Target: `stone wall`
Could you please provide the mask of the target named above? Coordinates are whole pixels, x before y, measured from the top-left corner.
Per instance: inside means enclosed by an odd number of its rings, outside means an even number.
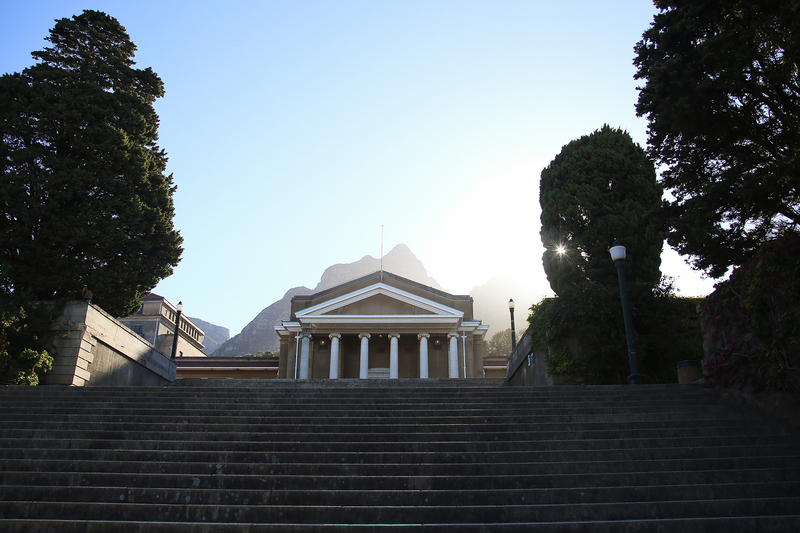
[[[100,308],[84,300],[69,302],[60,317],[53,322],[47,346],[54,359],[53,369],[44,374],[42,383],[46,385],[97,386],[155,386],[164,385],[176,379],[176,363],[159,351],[150,343],[123,325]]]
[[[546,350],[533,350],[530,337],[523,334],[509,361],[506,384],[514,386],[535,386],[539,387],[563,384],[563,378],[559,375],[552,376],[548,374],[545,362]]]

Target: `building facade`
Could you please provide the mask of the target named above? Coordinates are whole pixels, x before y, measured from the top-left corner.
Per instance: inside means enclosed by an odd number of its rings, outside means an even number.
[[[156,294],[151,293],[142,298],[141,306],[137,314],[117,320],[150,343],[158,350],[168,356],[172,356],[172,350],[174,338],[177,309],[163,297]],[[178,341],[176,357],[207,357],[203,350],[204,331],[198,327],[185,315],[181,315],[180,322],[180,333]]]
[[[489,328],[473,317],[473,301],[470,296],[452,295],[384,271],[375,273],[309,296],[298,296],[292,299],[290,317],[274,328],[280,337],[280,352],[278,377],[286,379],[453,378],[468,378],[483,377],[484,339]]]

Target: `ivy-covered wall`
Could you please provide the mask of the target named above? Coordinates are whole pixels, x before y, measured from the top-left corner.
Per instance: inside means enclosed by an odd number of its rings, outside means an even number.
[[[766,243],[755,257],[733,271],[729,279],[717,285],[714,292],[705,299],[700,307],[700,318],[703,325],[705,358],[704,371],[707,383],[712,386],[733,387],[749,392],[773,391],[786,393],[800,398],[800,235],[790,234]]]

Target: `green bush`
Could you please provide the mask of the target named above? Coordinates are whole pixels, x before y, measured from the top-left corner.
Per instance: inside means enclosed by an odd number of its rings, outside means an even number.
[[[604,286],[586,281],[558,297],[544,300],[531,308],[528,331],[534,348],[548,351],[545,361],[550,374],[562,374],[568,382],[581,385],[612,384],[626,383],[630,372],[619,291],[618,287]],[[671,283],[663,283],[653,291],[644,284],[633,284],[629,286],[640,367],[648,383],[673,383],[677,381],[676,362],[689,359],[701,360],[703,356],[700,331],[696,324],[696,307],[699,300],[674,296]]]

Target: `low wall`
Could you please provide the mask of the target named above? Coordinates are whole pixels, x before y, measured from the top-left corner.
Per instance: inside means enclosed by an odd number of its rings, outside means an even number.
[[[562,384],[562,376],[552,376],[548,374],[545,362],[546,351],[532,349],[530,336],[523,335],[509,361],[508,370],[506,377],[506,385],[517,386],[533,386],[542,387]]]
[[[160,386],[174,381],[176,376],[176,363],[160,352],[151,344],[99,308],[84,300],[68,302],[61,316],[51,325],[51,335],[48,341],[49,351],[54,357],[53,368],[44,374],[42,384],[49,385],[98,386]]]

